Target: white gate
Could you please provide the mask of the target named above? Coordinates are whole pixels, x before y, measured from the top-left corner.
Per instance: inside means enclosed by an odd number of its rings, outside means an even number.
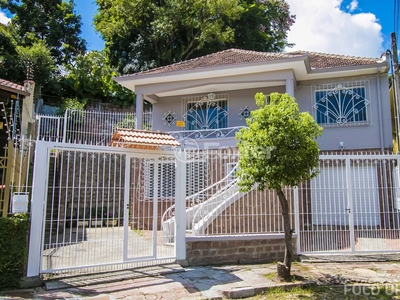
[[[299,197],[297,229],[298,233],[298,253],[378,252],[385,252],[400,251],[400,211],[398,206],[399,186],[398,166],[400,161],[400,157],[396,155],[323,155],[320,159],[319,175],[309,183],[302,184],[298,189]]]
[[[66,144],[37,141],[36,150],[32,199],[30,247],[28,265],[28,276],[35,276],[42,273],[63,273],[110,270],[166,263],[185,258],[185,165],[178,152],[166,151],[155,151]],[[160,218],[167,209],[175,204],[176,209],[176,234],[172,237],[162,237]],[[167,244],[162,241],[175,240],[175,244]]]

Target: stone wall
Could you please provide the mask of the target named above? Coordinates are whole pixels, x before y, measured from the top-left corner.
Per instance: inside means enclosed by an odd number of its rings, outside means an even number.
[[[279,261],[283,261],[285,248],[284,235],[281,234],[277,235],[232,237],[198,238],[186,237],[186,260],[181,263],[192,266],[197,265],[211,265],[234,264],[242,264],[263,263]],[[293,240],[293,251],[294,255],[293,259],[297,258],[296,249],[296,238],[294,235]]]

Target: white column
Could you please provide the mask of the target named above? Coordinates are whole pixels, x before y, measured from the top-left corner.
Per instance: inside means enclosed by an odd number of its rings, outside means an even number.
[[[135,129],[142,129],[143,127],[143,95],[141,94],[136,94],[136,116]]]
[[[186,176],[187,178],[186,169],[186,152],[184,151],[176,150],[176,161],[175,194],[175,251],[176,251],[175,255],[177,260],[186,260]]]
[[[286,93],[293,97],[294,97],[294,79],[292,78],[288,78],[290,79],[286,79]]]
[[[43,220],[45,212],[46,190],[48,163],[48,156],[46,142],[42,141],[36,141],[35,161],[34,159],[35,164],[33,176],[32,198],[31,205],[31,223],[29,244],[29,248],[27,270],[27,277],[39,276],[41,268],[42,246],[43,224]]]

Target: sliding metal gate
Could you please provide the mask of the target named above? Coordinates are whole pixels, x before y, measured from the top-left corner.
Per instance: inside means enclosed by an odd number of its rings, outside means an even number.
[[[140,150],[43,142],[38,141],[36,148],[32,202],[32,222],[28,270],[28,276],[34,276],[43,273],[69,273],[101,271],[173,262],[177,258],[184,258],[184,225],[180,230],[180,211],[185,225],[184,213],[185,207],[185,169],[184,162],[177,158],[181,154],[172,152]],[[160,218],[167,209],[175,204],[177,208],[177,229],[174,237],[162,237]],[[169,240],[176,240],[175,244],[163,243]]]
[[[396,155],[322,155],[320,159],[320,174],[310,182],[302,184],[298,189],[299,200],[297,225],[298,237],[298,253],[330,253],[363,252],[387,252],[400,251],[400,200],[399,167],[400,157]]]

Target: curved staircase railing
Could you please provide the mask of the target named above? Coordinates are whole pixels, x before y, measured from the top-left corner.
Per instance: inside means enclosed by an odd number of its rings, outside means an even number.
[[[186,203],[190,202],[190,207],[186,209],[186,230],[190,230],[192,226],[194,217],[197,211],[201,204],[210,200],[214,198],[216,194],[220,194],[218,192],[226,189],[223,187],[230,185],[231,182],[237,182],[233,178],[236,171],[237,163],[233,169],[223,178],[215,183],[200,191],[186,198]],[[173,242],[174,231],[175,223],[175,204],[166,210],[162,216],[161,221],[163,232],[163,239],[164,243],[169,243]]]

